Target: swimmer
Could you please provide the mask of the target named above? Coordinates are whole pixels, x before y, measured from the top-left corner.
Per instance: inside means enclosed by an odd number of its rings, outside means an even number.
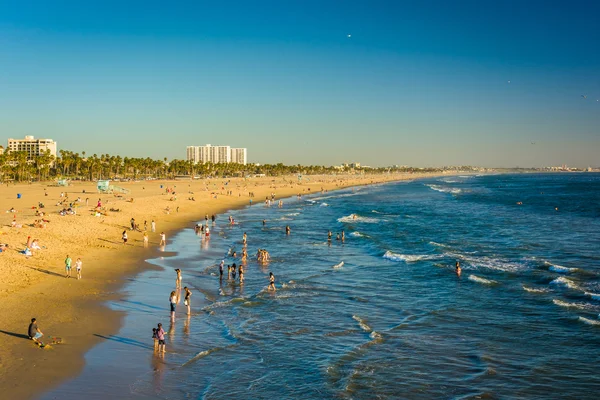
[[[289,226],[288,224],[286,227],[286,235],[289,235],[291,231],[290,227]]]
[[[458,277],[460,277],[461,273],[461,269],[459,261],[456,261],[455,271]]]
[[[332,232],[330,231],[328,231],[328,241],[331,241],[332,237]]]
[[[266,219],[263,219],[262,221],[262,225],[265,226],[266,226]]]

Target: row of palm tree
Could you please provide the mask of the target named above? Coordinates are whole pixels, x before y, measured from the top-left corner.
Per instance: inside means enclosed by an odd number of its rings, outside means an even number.
[[[218,163],[195,164],[191,161],[174,159],[168,162],[166,157],[160,161],[149,158],[135,158],[116,156],[107,154],[87,156],[85,152],[78,153],[66,150],[60,150],[58,158],[51,155],[49,151],[29,159],[26,152],[10,152],[0,155],[0,181],[14,180],[19,181],[43,181],[53,179],[91,180],[112,179],[173,179],[179,176],[202,177],[243,176],[263,174],[267,176],[278,176],[288,174],[301,174],[305,175],[366,172],[375,173],[389,173],[391,168],[371,168],[331,167],[312,165],[312,166],[275,164],[256,164]],[[417,172],[440,171],[432,167],[427,169],[403,167],[399,171],[408,172]]]

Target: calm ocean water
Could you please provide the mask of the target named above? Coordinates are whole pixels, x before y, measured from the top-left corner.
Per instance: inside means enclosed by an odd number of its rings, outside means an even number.
[[[270,399],[521,398],[597,398],[600,387],[597,365],[600,360],[600,174],[547,174],[450,177],[351,189],[285,200],[282,208],[260,204],[230,213],[238,224],[227,225],[227,216],[219,216],[210,241],[200,239],[191,228],[180,232],[166,248],[178,256],[151,261],[164,269],[142,273],[128,284],[121,299],[110,306],[127,312],[122,330],[86,354],[87,366],[81,375],[42,397],[49,399],[138,399]],[[248,234],[248,249],[251,256],[260,248],[269,249],[273,260],[265,267],[249,258],[244,285],[218,280],[218,264],[231,247],[241,253],[243,232]],[[178,306],[175,323],[169,324],[168,295],[174,288],[174,267],[183,269],[183,284],[193,289],[191,318],[186,318],[183,303]],[[160,321],[167,329],[167,354],[162,358],[152,352],[151,329]],[[266,292],[269,270],[276,275],[277,293]],[[464,267],[460,279],[453,272],[457,259]],[[336,233],[345,230],[346,243],[335,240]],[[329,228],[335,235],[330,245],[326,242]],[[285,236],[285,225],[291,226],[291,235]],[[226,258],[226,264],[240,261]]]

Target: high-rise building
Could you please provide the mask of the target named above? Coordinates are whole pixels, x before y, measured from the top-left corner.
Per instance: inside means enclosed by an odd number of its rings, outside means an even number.
[[[245,148],[231,148],[231,154],[230,158],[232,163],[237,163],[245,165],[247,164],[247,149]]]
[[[7,152],[25,151],[29,160],[46,152],[46,150],[49,150],[51,155],[56,157],[57,151],[57,143],[51,139],[35,139],[34,136],[25,136],[25,139],[15,139],[9,138],[8,143]]]
[[[187,160],[194,162],[195,164],[200,163],[231,163],[229,162],[246,164],[247,150],[238,148],[233,149],[229,146],[213,146],[209,144],[203,146],[187,146]]]

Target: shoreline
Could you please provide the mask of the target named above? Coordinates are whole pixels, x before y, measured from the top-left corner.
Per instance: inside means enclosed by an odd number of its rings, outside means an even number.
[[[125,313],[108,308],[108,302],[121,296],[120,291],[131,277],[155,267],[145,260],[167,255],[169,237],[202,219],[203,215],[218,215],[220,221],[226,211],[246,207],[249,203],[247,195],[237,196],[240,184],[255,183],[247,191],[255,191],[254,204],[273,191],[278,199],[295,196],[299,192],[304,195],[320,193],[320,188],[330,191],[356,186],[386,183],[450,175],[446,174],[400,174],[395,175],[355,176],[325,176],[329,181],[313,180],[299,184],[288,181],[289,177],[261,178],[249,182],[237,177],[228,181],[237,185],[233,196],[217,194],[217,199],[212,199],[216,189],[219,194],[228,187],[217,188],[195,196],[208,194],[194,203],[179,198],[176,203],[187,208],[180,213],[167,214],[162,220],[157,218],[157,232],[150,239],[150,248],[146,249],[141,246],[141,233],[131,233],[133,245],[124,250],[118,241],[102,237],[92,239],[94,243],[105,242],[91,250],[86,249],[81,258],[85,260],[82,280],[66,280],[67,284],[61,284],[63,268],[60,263],[51,268],[30,266],[36,273],[46,275],[26,287],[0,293],[0,312],[5,322],[0,330],[4,339],[0,349],[0,387],[8,397],[33,398],[42,394],[79,374],[85,365],[85,354],[105,337],[120,331]],[[66,342],[55,348],[44,350],[38,348],[25,337],[26,327],[33,315],[37,318],[42,330],[46,336],[59,335]],[[152,181],[138,182],[131,185],[162,186],[206,186],[206,180],[192,182],[184,181]],[[162,252],[157,246],[157,233],[163,230],[167,235],[167,252]],[[91,182],[64,188],[52,188],[54,192],[66,190],[73,194],[72,189],[92,186]],[[126,224],[134,210],[117,216],[118,222]],[[148,195],[150,205],[156,206],[157,200],[165,200],[163,195]],[[113,224],[107,231],[118,232],[125,225]],[[36,374],[36,379],[25,382],[22,377]],[[145,207],[130,202],[136,206],[135,211],[148,211]],[[161,209],[160,205],[149,211],[153,216]],[[5,264],[6,254],[0,254],[0,265]],[[93,236],[99,233],[97,229],[92,231]],[[17,185],[18,190],[28,185]],[[52,219],[69,217],[58,217],[53,214]]]

